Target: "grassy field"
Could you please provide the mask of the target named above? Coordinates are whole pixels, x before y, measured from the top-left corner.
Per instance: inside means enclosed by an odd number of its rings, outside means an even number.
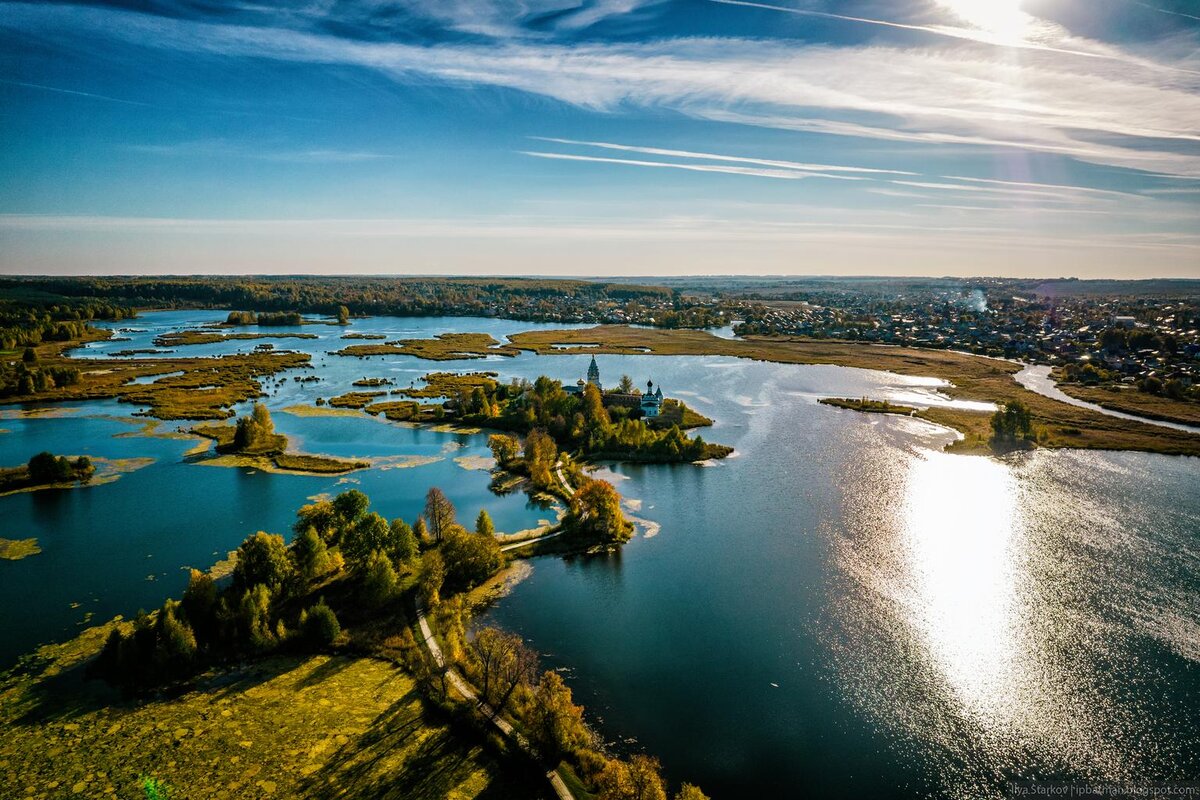
[[[83,662],[99,651],[109,626],[98,627],[63,645],[45,646],[16,670],[0,678],[0,784],[8,796],[35,798],[143,798],[142,779],[153,778],[169,787],[171,798],[388,798],[410,800],[442,798],[544,798],[545,779],[520,760],[506,758],[489,743],[424,704],[411,678],[384,660],[342,655],[281,655],[210,671],[174,696],[140,700],[124,699],[99,681],[83,681]]]
[[[1017,384],[1012,375],[1022,368],[1018,364],[955,352],[812,340],[791,337],[749,337],[744,340],[723,339],[702,331],[647,329],[605,325],[584,329],[524,332],[509,337],[514,346],[541,354],[590,353],[677,355],[721,355],[781,363],[826,364],[894,372],[899,374],[940,378],[954,384],[943,391],[956,399],[1001,403],[1018,401],[1028,406],[1041,433],[1042,446],[1143,451],[1185,455],[1200,455],[1200,436],[1116,418],[1041,396]],[[979,450],[990,437],[990,413],[932,407],[917,414],[922,418],[962,431],[965,438],[950,448],[962,451]],[[592,343],[600,346],[557,348],[553,345],[577,345]]]

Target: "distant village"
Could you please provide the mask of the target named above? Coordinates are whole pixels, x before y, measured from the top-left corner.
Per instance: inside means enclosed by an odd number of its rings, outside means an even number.
[[[810,292],[794,299],[747,302],[736,330],[739,334],[776,333],[907,346],[952,349],[1061,367],[1064,378],[1087,384],[1120,383],[1182,399],[1200,399],[1200,300],[1196,298],[1147,297],[1043,296],[983,285],[972,289],[940,288],[888,297],[872,292]]]

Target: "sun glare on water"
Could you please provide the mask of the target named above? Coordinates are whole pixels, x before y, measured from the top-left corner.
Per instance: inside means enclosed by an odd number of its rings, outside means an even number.
[[[934,453],[915,463],[908,488],[906,547],[909,557],[908,567],[916,588],[914,621],[937,665],[965,710],[996,722],[1012,713],[1014,683],[1018,683],[1013,655],[1020,652],[1019,623],[1013,616],[1017,578],[1015,560],[1018,545],[1014,513],[1014,482],[1008,466],[990,459],[971,459]]]

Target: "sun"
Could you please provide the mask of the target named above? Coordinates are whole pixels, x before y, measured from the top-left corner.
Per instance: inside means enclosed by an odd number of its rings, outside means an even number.
[[[937,5],[950,12],[961,21],[971,26],[995,35],[999,39],[1018,41],[1025,39],[1035,19],[1021,9],[1022,0],[935,0]]]

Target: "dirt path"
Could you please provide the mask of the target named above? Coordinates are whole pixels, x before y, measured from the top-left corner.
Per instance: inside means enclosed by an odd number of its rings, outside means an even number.
[[[513,739],[521,749],[533,756],[532,747],[526,738],[515,731],[512,725],[481,699],[470,684],[452,667],[448,665],[439,644],[433,634],[425,615],[423,603],[418,599],[416,603],[416,610],[418,625],[424,643],[438,669],[444,672],[448,681],[461,696],[474,703],[505,737]],[[576,800],[555,769],[547,771],[546,776],[559,800]]]

